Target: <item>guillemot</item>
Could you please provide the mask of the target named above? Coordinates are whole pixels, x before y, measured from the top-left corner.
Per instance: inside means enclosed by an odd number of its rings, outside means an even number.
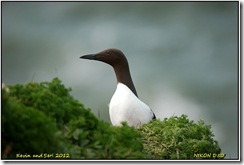
[[[117,126],[121,126],[121,122],[126,122],[130,126],[138,127],[149,122],[156,117],[152,110],[145,103],[140,100],[138,96],[130,74],[129,65],[127,60],[123,52],[118,49],[113,48],[107,49],[98,53],[94,54],[90,54],[81,56],[80,58],[100,61],[104,62],[112,66],[115,72],[117,80],[117,87],[115,92],[113,95],[109,104],[109,110],[110,118],[112,125]]]

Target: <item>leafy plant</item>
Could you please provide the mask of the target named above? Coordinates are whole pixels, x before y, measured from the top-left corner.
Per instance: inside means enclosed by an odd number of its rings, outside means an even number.
[[[219,154],[221,150],[217,142],[213,138],[213,134],[210,129],[211,129],[211,125],[206,125],[202,120],[197,123],[189,120],[185,114],[179,117],[175,116],[169,118],[165,118],[163,121],[157,120],[145,125],[139,129],[143,137],[145,151],[151,155],[153,159],[194,159],[199,158],[197,154],[208,154],[212,155],[215,154]],[[205,158],[213,159],[214,158],[210,156]]]
[[[43,82],[39,83],[35,82],[31,82],[23,85],[19,84],[5,87],[2,90],[3,95],[2,100],[2,158],[17,158],[16,154],[29,155],[31,156],[26,158],[33,158],[33,155],[43,155],[39,158],[44,158],[43,154],[51,154],[48,158],[53,159],[57,158],[56,155],[60,153],[66,155],[65,158],[78,159],[103,159],[136,158],[143,158],[147,155],[142,152],[143,147],[140,138],[140,134],[133,128],[126,125],[126,124],[122,127],[114,127],[96,118],[91,111],[92,110],[86,108],[76,100],[68,93],[72,90],[64,87],[64,86],[58,78],[54,78],[51,82]]]
[[[115,127],[105,122],[100,120],[92,113],[90,109],[86,108],[70,95],[71,88],[66,88],[58,78],[54,78],[51,82],[32,82],[25,84],[19,84],[7,86],[2,86],[2,121],[1,125],[2,141],[1,146],[3,159],[101,159],[193,159],[195,153],[220,153],[220,148],[215,140],[209,126],[202,121],[197,124],[188,120],[186,116],[166,118],[162,121],[156,120],[144,125],[139,129],[131,128],[125,123],[120,127]]]

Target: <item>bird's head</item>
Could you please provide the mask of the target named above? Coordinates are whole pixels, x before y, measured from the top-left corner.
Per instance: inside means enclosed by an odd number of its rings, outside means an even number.
[[[90,54],[81,56],[80,58],[85,59],[101,61],[106,63],[114,67],[119,64],[123,63],[123,62],[127,63],[127,60],[125,56],[122,51],[118,50],[120,49],[110,48],[94,54]]]

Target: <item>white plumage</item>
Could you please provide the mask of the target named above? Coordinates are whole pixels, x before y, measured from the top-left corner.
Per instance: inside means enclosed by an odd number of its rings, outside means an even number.
[[[110,117],[111,121],[114,126],[120,126],[122,122],[126,122],[130,126],[138,127],[142,125],[151,121],[154,115],[150,108],[143,102],[137,97],[135,95],[127,86],[121,83],[118,83],[117,86],[116,90],[110,101],[109,108]]]

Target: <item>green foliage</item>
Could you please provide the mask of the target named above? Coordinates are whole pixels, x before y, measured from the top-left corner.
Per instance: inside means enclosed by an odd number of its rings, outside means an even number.
[[[140,128],[140,131],[143,137],[145,151],[151,155],[153,159],[197,159],[202,158],[195,155],[197,154],[219,154],[221,150],[217,142],[213,139],[213,135],[210,129],[211,127],[210,125],[206,125],[202,120],[197,123],[189,120],[186,115],[183,115],[179,117],[174,116],[169,118],[165,118],[163,121],[157,120],[147,124]],[[212,157],[204,157],[207,158],[212,159]]]
[[[19,104],[17,100],[8,96],[8,94],[4,91],[2,91],[2,135],[1,133],[2,139],[2,151],[4,151],[3,149],[11,146],[11,150],[16,151],[16,154],[20,153],[39,154],[46,152],[54,152],[56,147],[58,150],[58,142],[54,139],[56,139],[55,133],[57,130],[55,125],[52,121],[51,118],[46,116],[45,114],[30,107],[27,107],[21,104]],[[7,153],[2,157],[15,158],[16,155],[11,152],[8,156]]]
[[[51,154],[50,159],[54,159],[56,154],[63,153],[66,158],[79,159],[114,159],[145,158],[146,154],[142,153],[143,147],[142,142],[140,139],[140,134],[133,128],[126,125],[126,124],[122,127],[114,127],[104,122],[97,119],[90,110],[86,108],[76,100],[68,93],[72,90],[64,87],[58,78],[54,78],[51,82],[42,82],[40,83],[32,82],[22,85],[19,84],[11,86],[5,87],[2,90],[2,152],[2,157],[7,159],[10,158],[16,158],[16,154],[26,154],[32,157],[33,154]],[[43,155],[39,158],[44,158]]]
[[[10,92],[10,96],[14,97],[20,102],[24,105],[28,107],[32,107],[40,111],[41,111],[52,118],[55,119],[58,126],[62,126],[62,125],[75,118],[82,113],[89,113],[89,111],[83,111],[84,107],[84,106],[77,101],[72,98],[69,93],[71,90],[64,87],[64,86],[58,78],[54,78],[52,82],[40,82],[42,83],[33,82],[23,85],[18,84],[13,86],[9,86]]]
[[[71,89],[66,88],[57,77],[50,82],[31,82],[27,84],[20,84],[9,86],[2,86],[2,121],[1,126],[2,140],[1,147],[3,159],[22,159],[25,157],[17,157],[17,154],[30,155],[27,159],[37,159],[32,155],[38,155],[40,159],[91,159],[192,159],[195,153],[220,153],[220,149],[216,141],[213,140],[213,135],[210,130],[210,126],[206,125],[201,121],[197,124],[188,120],[186,116],[176,117],[172,117],[163,121],[155,120],[150,123],[144,125],[139,129],[131,128],[125,123],[120,127],[115,127],[95,117],[91,110],[86,108],[69,94]]]

